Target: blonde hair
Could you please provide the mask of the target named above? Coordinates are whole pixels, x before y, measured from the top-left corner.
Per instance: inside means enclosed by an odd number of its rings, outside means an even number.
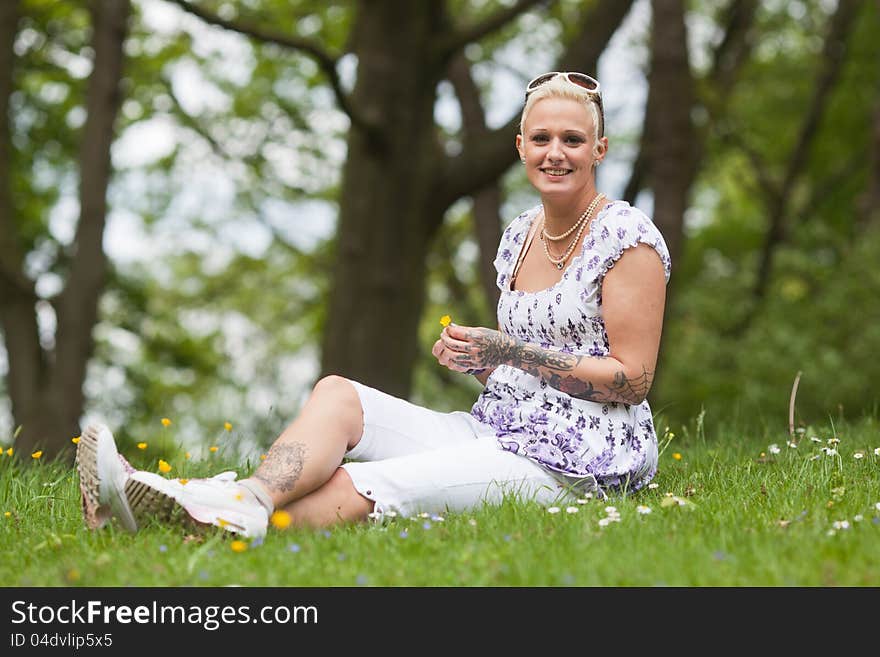
[[[541,100],[548,98],[560,98],[574,100],[584,105],[590,113],[593,120],[594,155],[598,155],[598,143],[600,136],[599,127],[601,119],[595,95],[567,81],[561,76],[557,76],[537,87],[528,95],[522,112],[520,124],[520,133],[523,134],[527,116],[535,104]]]

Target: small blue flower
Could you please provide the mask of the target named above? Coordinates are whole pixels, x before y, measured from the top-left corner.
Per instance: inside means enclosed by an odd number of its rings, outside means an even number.
[[[159,549],[160,552],[167,552],[168,549],[166,545],[165,544],[161,544],[158,549]]]
[[[431,523],[429,521],[425,521],[422,526],[424,528],[422,529],[428,530],[432,527]]]
[[[291,552],[296,553],[300,552],[301,548],[300,545],[294,543],[289,545],[288,546],[288,550]]]
[[[401,538],[406,539],[408,535],[407,530],[402,530],[399,535],[400,537]]]
[[[356,583],[359,585],[365,585],[368,583],[368,579],[366,575],[361,574],[359,575],[358,575],[356,579]]]

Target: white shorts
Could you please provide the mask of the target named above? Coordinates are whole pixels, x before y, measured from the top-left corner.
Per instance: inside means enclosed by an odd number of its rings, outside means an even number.
[[[484,504],[498,504],[510,497],[546,504],[557,503],[595,489],[595,479],[580,480],[575,487],[563,477],[556,477],[533,461],[500,448],[493,427],[478,421],[466,412],[443,413],[424,408],[351,380],[359,395],[363,410],[364,432],[358,444],[344,455],[350,461],[341,465],[350,476],[358,492],[375,503],[374,512],[379,520],[391,510],[404,517],[423,512],[434,514],[446,511],[458,512],[477,508]]]

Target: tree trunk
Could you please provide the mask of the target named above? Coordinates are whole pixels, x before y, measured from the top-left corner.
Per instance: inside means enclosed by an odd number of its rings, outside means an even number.
[[[129,0],[95,0],[92,5],[94,63],[86,100],[87,118],[82,135],[79,158],[81,211],[73,248],[71,269],[65,288],[55,303],[57,326],[53,356],[39,390],[15,420],[23,426],[16,445],[25,453],[37,448],[43,449],[47,458],[57,455],[78,432],[84,403],[83,388],[87,365],[93,351],[92,331],[97,321],[98,302],[105,283],[106,261],[102,243],[107,211],[106,195],[111,173],[110,149],[114,136],[114,127],[121,98],[120,85],[124,55],[123,48],[130,9]],[[10,362],[10,378],[14,380],[19,372],[13,373]]]
[[[683,218],[693,177],[694,145],[694,131],[689,112],[693,103],[692,79],[688,59],[683,0],[653,0],[652,58],[647,109],[651,139],[648,160],[652,163],[651,176],[654,199],[653,220],[664,236],[673,262],[677,262],[682,249],[683,237]]]
[[[322,372],[340,374],[400,396],[408,395],[418,344],[418,325],[424,301],[425,261],[429,240],[441,222],[445,209],[428,195],[439,159],[433,117],[436,89],[441,71],[427,46],[440,21],[437,4],[397,0],[363,2],[354,27],[353,49],[358,59],[358,77],[351,101],[378,133],[375,137],[353,125],[350,130],[340,198],[337,255],[322,351]],[[395,25],[406,25],[408,29],[388,29]]]
[[[0,326],[3,332],[9,367],[7,383],[14,418],[19,424],[27,414],[28,405],[32,404],[45,380],[46,368],[40,343],[35,311],[36,296],[33,284],[23,273],[24,256],[17,237],[18,233],[15,205],[10,184],[12,152],[10,133],[9,100],[14,87],[14,58],[13,45],[16,37],[19,9],[17,1],[0,3]]]

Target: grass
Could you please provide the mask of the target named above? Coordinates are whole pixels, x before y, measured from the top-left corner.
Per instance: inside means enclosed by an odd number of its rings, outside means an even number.
[[[701,419],[674,438],[667,434],[654,489],[602,501],[593,499],[555,513],[528,501],[511,500],[503,506],[437,518],[394,519],[384,524],[345,526],[326,531],[271,528],[264,541],[237,553],[231,548],[235,537],[216,528],[196,537],[174,527],[148,526],[134,536],[114,527],[90,533],[81,522],[77,475],[68,465],[0,456],[0,549],[7,557],[0,562],[0,586],[384,586],[880,586],[880,563],[876,558],[880,527],[880,436],[877,419],[803,429],[794,448],[787,446],[787,432],[746,435],[732,428],[705,429]],[[217,464],[207,460],[192,464],[192,476],[217,470]],[[620,521],[599,521],[609,517],[608,506],[616,507]]]

